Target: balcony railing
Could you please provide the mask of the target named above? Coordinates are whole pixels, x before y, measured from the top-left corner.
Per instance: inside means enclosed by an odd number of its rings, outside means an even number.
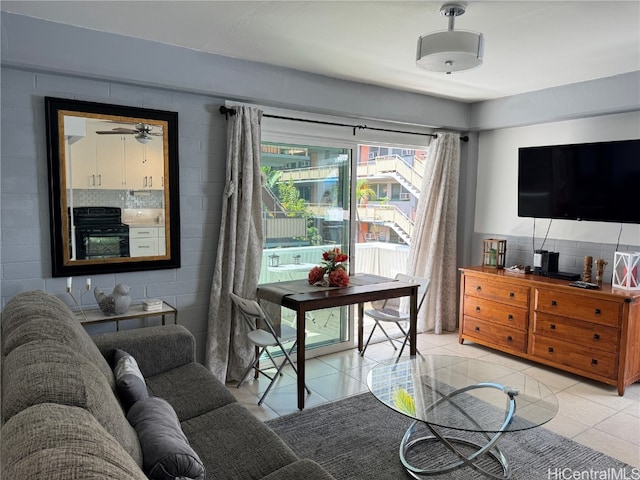
[[[391,205],[370,205],[358,207],[358,217],[359,221],[370,222],[374,223],[381,222],[387,224],[391,224],[396,226],[410,238],[412,237],[414,226],[413,222],[400,210],[396,207]]]
[[[357,167],[357,174],[358,178],[362,178],[385,175],[397,175],[401,177],[417,191],[420,191],[424,168],[424,162],[420,159],[414,156],[414,163],[413,167],[409,165],[400,157],[396,155],[378,157],[366,164],[359,164]],[[281,181],[307,181],[330,178],[338,178],[339,174],[339,167],[333,166],[321,166],[317,167],[302,168],[283,170],[280,177]]]
[[[275,218],[267,217],[263,219],[263,227],[265,239],[292,238],[307,237],[307,219],[298,217],[283,217]]]
[[[388,155],[390,156],[377,157],[366,164],[358,164],[357,171],[358,178],[386,175],[398,175],[408,182],[415,190],[419,191],[421,187],[424,168],[424,163],[420,160],[414,157],[414,163],[413,167],[409,165],[400,157],[396,155]]]

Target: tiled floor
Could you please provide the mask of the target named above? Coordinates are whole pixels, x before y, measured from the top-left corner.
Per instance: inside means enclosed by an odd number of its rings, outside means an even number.
[[[623,397],[618,396],[615,388],[574,375],[527,361],[467,342],[463,345],[459,345],[457,333],[437,335],[427,333],[418,335],[418,349],[423,354],[457,355],[475,358],[510,367],[540,380],[555,392],[559,402],[559,413],[544,427],[640,469],[640,382],[629,386]],[[365,379],[370,368],[378,362],[392,358],[394,351],[387,341],[369,346],[363,358],[354,349],[308,360],[306,364],[307,385],[313,391],[306,399],[306,406],[311,407],[368,391]],[[228,385],[235,397],[260,419],[267,420],[296,411],[296,382],[290,367],[273,387],[262,406],[257,405],[259,394],[268,386],[268,380],[263,377],[258,380],[248,379],[240,389]]]

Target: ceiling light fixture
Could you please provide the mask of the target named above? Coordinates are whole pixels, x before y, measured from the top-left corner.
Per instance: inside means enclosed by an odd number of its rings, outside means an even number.
[[[463,30],[454,31],[455,18],[465,13],[466,7],[465,3],[445,3],[440,10],[441,15],[448,17],[449,21],[448,30],[423,35],[418,39],[416,63],[418,67],[429,71],[449,73],[473,69],[483,64],[484,38],[482,33]]]
[[[151,135],[146,131],[142,131],[135,135],[136,140],[141,143],[145,144],[151,141],[152,139]]]

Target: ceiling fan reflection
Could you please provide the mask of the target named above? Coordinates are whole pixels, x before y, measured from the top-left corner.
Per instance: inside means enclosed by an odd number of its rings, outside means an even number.
[[[110,130],[102,131],[96,131],[96,133],[101,135],[116,134],[131,134],[135,135],[136,140],[142,143],[146,143],[152,140],[152,136],[163,136],[162,132],[153,132],[154,126],[143,123],[136,123],[133,129],[131,128],[118,127]]]

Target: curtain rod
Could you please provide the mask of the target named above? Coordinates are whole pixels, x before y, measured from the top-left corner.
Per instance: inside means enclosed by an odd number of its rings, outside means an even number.
[[[268,114],[263,114],[264,117],[302,122],[335,126],[348,127],[353,129],[353,133],[354,137],[358,129],[364,130],[365,129],[395,133],[418,135],[425,136],[436,137],[436,134],[415,132],[400,130],[388,129],[373,127],[369,127],[366,125],[355,125],[324,121],[305,119],[290,117]],[[233,116],[236,112],[235,110],[222,105],[219,109],[220,114],[229,115]],[[468,141],[468,136],[461,136],[460,139],[465,142]]]

